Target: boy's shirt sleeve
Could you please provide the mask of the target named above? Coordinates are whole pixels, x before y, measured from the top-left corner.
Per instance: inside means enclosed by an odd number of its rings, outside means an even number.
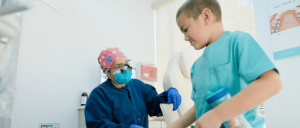
[[[195,97],[196,91],[193,85],[192,84],[192,89],[191,98],[195,103]],[[193,78],[194,71],[195,63],[196,63],[195,61],[191,69],[191,81]]]
[[[275,66],[264,51],[259,45],[253,38],[250,34],[246,33],[241,33],[237,39],[237,49],[238,69],[240,75],[245,81],[248,84],[257,79],[260,75],[269,70],[275,69],[277,71],[276,67]]]

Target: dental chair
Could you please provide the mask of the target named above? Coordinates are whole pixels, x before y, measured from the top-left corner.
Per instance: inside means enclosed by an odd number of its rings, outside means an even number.
[[[168,126],[175,121],[189,110],[194,104],[194,103],[191,99],[192,85],[191,81],[190,70],[194,62],[202,55],[203,51],[204,50],[185,50],[185,51],[175,54],[169,61],[168,67],[164,75],[163,82],[163,87],[166,92],[170,87],[172,87],[176,88],[179,92],[182,98],[181,104],[177,110],[176,111],[172,111],[173,105],[164,104],[160,104],[160,106],[164,116],[166,125]]]

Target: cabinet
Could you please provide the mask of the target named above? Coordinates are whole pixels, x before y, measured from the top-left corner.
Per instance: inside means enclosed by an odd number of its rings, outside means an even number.
[[[78,123],[78,128],[86,128],[85,119],[84,111],[85,107],[86,106],[80,106],[78,109],[78,116],[79,114]]]

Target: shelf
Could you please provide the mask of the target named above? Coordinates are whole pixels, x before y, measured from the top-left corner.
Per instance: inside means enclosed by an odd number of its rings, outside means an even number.
[[[85,108],[85,106],[80,106],[79,105],[78,110],[84,110]]]
[[[149,121],[165,121],[164,117],[149,117]]]

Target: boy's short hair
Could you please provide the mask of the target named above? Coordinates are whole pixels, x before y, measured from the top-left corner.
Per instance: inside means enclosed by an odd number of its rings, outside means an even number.
[[[187,15],[189,17],[191,17],[195,19],[198,19],[199,16],[205,8],[206,8],[210,9],[212,13],[213,13],[216,18],[217,21],[221,21],[221,8],[217,0],[187,0],[179,9],[176,16],[176,19],[183,13]]]

